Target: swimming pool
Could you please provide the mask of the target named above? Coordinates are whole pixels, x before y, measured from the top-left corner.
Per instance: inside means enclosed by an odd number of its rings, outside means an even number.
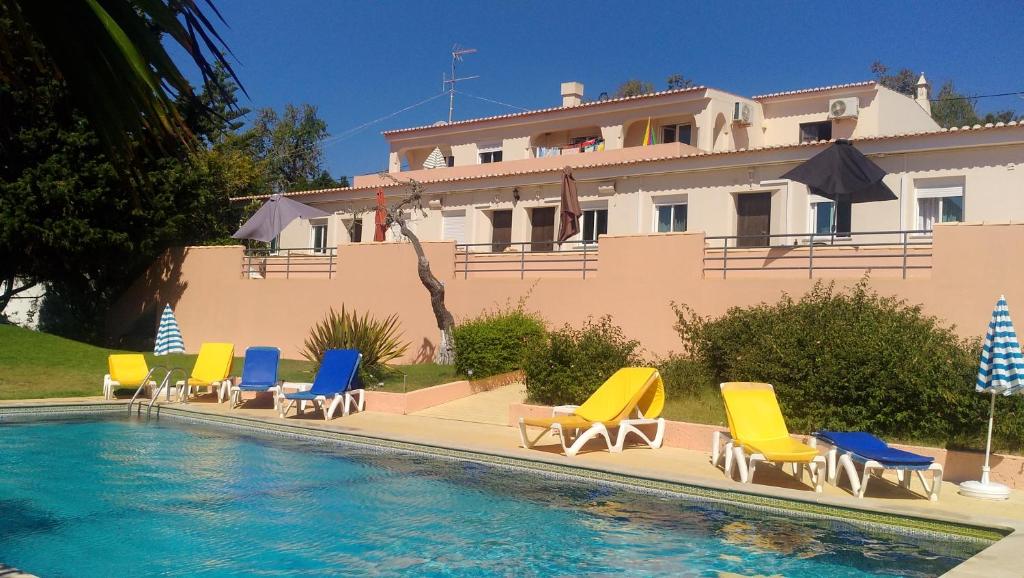
[[[96,418],[0,424],[0,561],[42,576],[187,575],[224,576],[260,573],[275,575],[577,576],[590,574],[720,576],[724,574],[804,576],[937,576],[984,548],[989,542],[784,514],[654,492],[638,492],[612,484],[553,477],[474,462],[362,446],[277,437],[168,419],[151,422]]]

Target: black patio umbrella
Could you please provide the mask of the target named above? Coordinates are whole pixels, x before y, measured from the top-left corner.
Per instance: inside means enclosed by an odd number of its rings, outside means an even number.
[[[840,139],[813,157],[784,174],[781,177],[803,183],[815,194],[833,201],[837,204],[841,201],[856,203],[894,200],[898,197],[882,180],[887,173],[852,145],[851,141]],[[834,234],[836,214],[834,210],[832,228]]]

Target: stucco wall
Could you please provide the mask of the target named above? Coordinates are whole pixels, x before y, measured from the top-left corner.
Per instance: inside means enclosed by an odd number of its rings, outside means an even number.
[[[750,160],[739,155],[702,156],[605,167],[581,167],[575,172],[583,208],[593,201],[607,203],[609,235],[644,234],[654,232],[653,206],[684,199],[688,206],[689,230],[703,230],[709,235],[731,235],[736,233],[736,195],[754,192],[769,192],[773,194],[771,232],[805,234],[811,229],[807,188],[800,183],[780,181],[779,177],[818,149],[812,146],[807,151],[798,149],[750,153]],[[964,186],[964,218],[966,222],[1024,220],[1024,171],[1020,167],[1024,152],[1018,129],[974,133],[944,133],[916,138],[912,150],[898,139],[857,145],[888,174],[884,179],[899,200],[858,204],[852,208],[852,228],[855,232],[918,229],[916,188],[938,180],[959,180]],[[427,197],[446,210],[466,210],[468,239],[480,243],[490,242],[489,210],[513,209],[513,241],[530,241],[529,211],[532,207],[557,205],[562,165],[611,159],[624,160],[678,154],[688,149],[674,143],[561,157],[510,161],[503,166],[542,165],[551,172],[526,178],[510,175],[427,186]],[[347,218],[349,211],[373,211],[373,190],[365,190],[334,197],[329,194],[301,199],[326,211],[341,211]],[[281,247],[309,245],[309,221],[296,220],[283,233]],[[433,216],[437,208],[426,211],[420,231],[431,241],[442,240],[440,218]],[[446,169],[470,174],[492,170],[488,164]],[[364,242],[372,239],[372,212],[364,223]],[[328,239],[344,243],[348,235],[331,230]],[[519,190],[520,201],[513,203],[513,189]],[[395,192],[387,190],[389,201]],[[341,226],[332,220],[332,229]],[[732,126],[730,135],[740,128]]]
[[[111,338],[152,329],[147,326],[165,301],[174,307],[188,350],[195,352],[203,341],[233,341],[239,351],[256,344],[279,346],[286,357],[297,357],[310,327],[331,308],[343,305],[381,317],[398,312],[406,339],[412,344],[406,361],[431,359],[438,337],[426,292],[417,280],[414,254],[408,243],[339,245],[335,279],[242,279],[240,273],[241,247],[188,248],[168,252],[133,286],[111,311],[107,330]],[[603,237],[600,243],[598,273],[588,278],[458,278],[454,273],[454,244],[429,242],[425,245],[434,273],[446,283],[448,305],[458,320],[526,298],[527,307],[542,314],[551,324],[580,323],[589,317],[608,314],[653,355],[679,349],[670,303],[686,303],[702,314],[719,315],[731,306],[777,300],[783,292],[799,296],[816,282],[795,276],[748,276],[725,279],[703,274],[704,233]],[[1024,224],[1002,225],[939,225],[935,231],[931,274],[904,280],[878,275],[871,284],[883,294],[898,295],[955,325],[964,336],[982,335],[997,297],[1004,293],[1012,305],[1024,302],[1024,273],[1014,265],[1024,259]],[[843,286],[857,279],[847,277],[837,281]]]

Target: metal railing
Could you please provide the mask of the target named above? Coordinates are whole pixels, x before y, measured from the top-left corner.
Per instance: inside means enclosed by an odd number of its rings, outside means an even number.
[[[264,248],[248,248],[244,250],[241,266],[242,278],[258,279],[273,278],[314,278],[321,277],[332,278],[336,270],[336,247],[316,248],[283,248],[272,250]]]
[[[581,241],[564,242],[561,246],[551,241],[535,242],[491,243],[469,243],[456,245],[455,262],[455,274],[467,279],[470,275],[518,273],[521,279],[526,278],[528,274],[570,273],[579,274],[586,280],[588,274],[597,272],[598,243]],[[501,250],[494,250],[497,245],[505,247]]]
[[[130,415],[133,406],[141,393],[149,385],[152,380],[152,376],[159,370],[166,371],[163,378],[152,392],[151,398],[147,407],[147,416],[151,414],[153,406],[159,397],[161,392],[165,392],[167,401],[171,402],[171,390],[174,386],[172,383],[172,376],[178,372],[181,376],[182,380],[188,380],[188,373],[182,368],[175,367],[168,369],[162,366],[158,366],[150,369],[131,399],[127,407]],[[139,400],[137,407],[137,413],[141,414],[143,400]],[[186,400],[181,399],[179,394],[179,401],[186,402]]]
[[[170,372],[166,367],[160,366],[155,366],[150,368],[132,397],[127,407],[129,413],[131,413],[131,409],[136,400],[144,389],[149,386],[153,376],[158,370],[167,372],[167,373],[161,383],[161,387],[166,380]],[[159,386],[152,394],[154,398],[159,394]],[[141,409],[141,400],[139,406]],[[170,399],[168,394],[168,400]]]
[[[835,234],[783,234],[707,236],[704,257],[704,272],[721,272],[723,279],[732,271],[807,271],[808,278],[813,278],[816,271],[845,270],[899,270],[903,279],[907,278],[909,270],[931,269],[932,243],[931,230],[901,230],[839,233]],[[784,240],[785,244],[772,244],[772,240]],[[856,249],[847,253],[841,249]]]

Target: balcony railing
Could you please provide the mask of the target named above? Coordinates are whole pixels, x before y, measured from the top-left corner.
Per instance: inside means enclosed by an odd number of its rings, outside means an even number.
[[[543,158],[548,157],[581,154],[592,152],[596,152],[605,150],[605,143],[604,138],[597,138],[559,145],[545,146],[532,146],[532,153],[534,158]]]
[[[336,247],[325,248],[282,248],[274,250],[262,248],[248,248],[244,251],[241,266],[242,278],[257,279],[280,278],[332,278],[336,270]]]
[[[840,272],[892,271],[905,280],[912,271],[931,269],[932,247],[931,231],[923,230],[854,232],[839,234],[789,234],[708,236],[704,257],[704,274],[721,272],[722,279],[732,272],[806,271],[807,278],[814,278],[816,273],[827,271]]]
[[[494,243],[473,243],[456,245],[455,262],[455,275],[467,279],[471,277],[518,277],[522,279],[529,277],[581,277],[585,279],[597,272],[598,245],[594,242],[566,242],[560,247],[551,241],[508,243],[506,250],[494,251]]]

